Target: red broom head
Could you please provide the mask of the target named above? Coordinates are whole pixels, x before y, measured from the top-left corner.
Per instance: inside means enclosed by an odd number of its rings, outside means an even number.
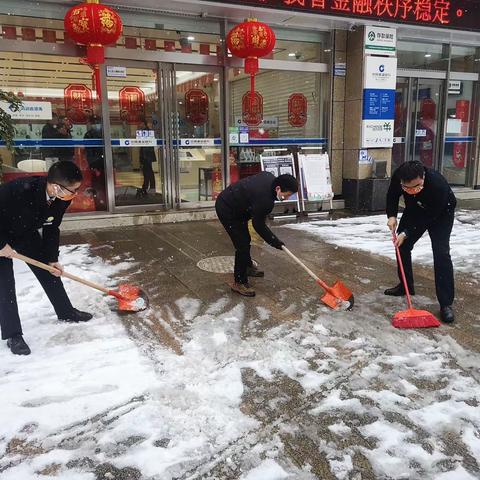
[[[423,328],[438,327],[441,325],[438,319],[434,315],[429,312],[424,310],[409,309],[407,310],[398,312],[394,316],[392,320],[392,325],[396,328],[406,329],[417,328]]]

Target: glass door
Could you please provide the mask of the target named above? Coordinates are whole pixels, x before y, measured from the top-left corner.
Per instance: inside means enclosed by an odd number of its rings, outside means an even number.
[[[421,161],[425,166],[437,169],[439,168],[439,140],[442,127],[441,117],[444,80],[438,79],[415,78],[414,80],[413,101],[411,104],[411,117],[412,119],[410,133],[411,159]]]
[[[107,74],[108,106],[110,118],[110,126],[114,180],[114,207],[140,206],[143,210],[146,205],[158,206],[165,204],[163,156],[163,140],[158,88],[158,63],[130,62],[120,63],[116,60],[115,64],[108,64],[106,68]]]
[[[173,74],[174,86],[173,90],[174,102],[173,120],[171,124],[173,128],[173,136],[172,140],[175,183],[174,188],[177,207],[189,208],[199,206],[206,206],[212,203],[223,188],[223,160],[222,141],[223,135],[221,105],[220,96],[221,72],[220,68],[212,67],[183,65],[175,64]]]

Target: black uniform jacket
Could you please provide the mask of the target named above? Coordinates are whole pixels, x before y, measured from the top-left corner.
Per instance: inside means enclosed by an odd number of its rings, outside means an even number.
[[[14,180],[0,186],[0,249],[8,243],[14,248],[30,237],[32,233],[42,228],[42,251],[44,259],[48,262],[57,262],[59,252],[59,226],[66,210],[71,202],[61,200],[57,198],[48,206],[46,194],[46,177],[32,176]]]
[[[261,172],[261,173],[248,177],[242,179],[226,188],[219,196],[229,208],[233,218],[242,221],[247,221],[252,218],[253,226],[257,233],[269,244],[277,248],[283,244],[273,233],[266,224],[266,217],[270,214],[274,207],[276,195],[273,184],[275,178],[274,175],[268,172]]]
[[[409,222],[429,228],[439,217],[446,213],[453,214],[456,204],[456,198],[445,178],[438,172],[430,168],[424,167],[425,171],[424,178],[424,188],[416,195],[407,194],[402,190],[400,177],[397,169],[392,176],[391,181],[387,195],[387,203],[386,212],[388,217],[396,217],[398,213],[398,204],[400,196],[403,194],[405,205],[405,214],[408,214]]]

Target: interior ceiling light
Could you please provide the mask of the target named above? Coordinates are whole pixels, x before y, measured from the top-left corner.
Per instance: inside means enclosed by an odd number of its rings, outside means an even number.
[[[433,55],[426,53],[428,54],[423,55],[426,57],[424,58],[429,58]]]
[[[290,57],[294,57],[297,55],[293,52],[291,52],[287,55]]]
[[[195,39],[195,37],[193,36],[189,36],[188,35],[187,40],[192,41],[196,40]]]

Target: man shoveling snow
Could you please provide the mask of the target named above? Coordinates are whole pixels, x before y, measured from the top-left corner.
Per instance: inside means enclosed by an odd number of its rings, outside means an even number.
[[[58,270],[58,274],[53,274],[34,266],[30,267],[42,286],[54,308],[59,320],[69,322],[89,321],[93,316],[89,313],[79,311],[72,306],[60,278],[63,268],[58,262],[60,225],[64,214],[81,185],[82,173],[72,161],[56,162],[49,170],[47,177],[34,176],[21,178],[0,186],[0,323],[2,339],[6,340],[12,353],[20,355],[30,355],[30,349],[24,339],[17,305],[12,257],[16,251],[40,261],[47,263]],[[42,228],[42,236],[38,231]]]

